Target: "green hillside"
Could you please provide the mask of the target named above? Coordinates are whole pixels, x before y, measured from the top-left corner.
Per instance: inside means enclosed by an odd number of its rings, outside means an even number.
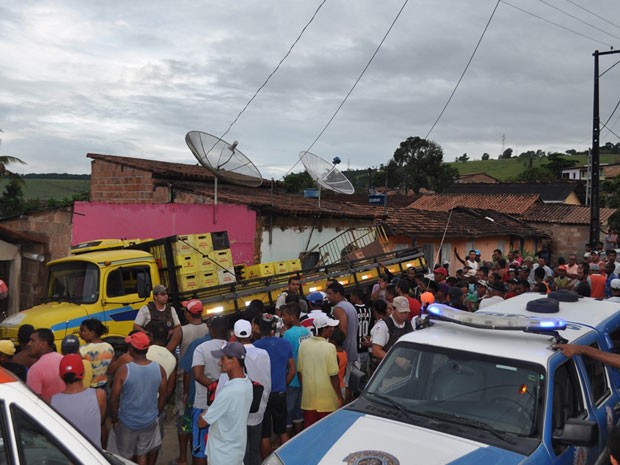
[[[524,160],[517,158],[502,160],[472,160],[465,162],[452,162],[448,164],[457,169],[460,174],[467,174],[483,172],[500,180],[507,180],[517,175],[526,168]],[[600,159],[600,163],[616,163],[620,162],[620,155],[616,154],[601,154]],[[587,164],[587,155],[577,155],[571,156],[567,155],[566,159],[579,161],[576,166],[583,166]],[[533,159],[533,166],[537,167],[549,162],[546,158]]]
[[[70,179],[38,178],[23,178],[24,184],[22,188],[24,193],[24,199],[27,200],[37,199],[46,200],[52,199],[61,200],[65,198],[70,198],[74,195],[85,191],[89,191],[90,187],[90,180],[86,179]],[[7,177],[0,179],[0,192],[3,192],[8,181]]]

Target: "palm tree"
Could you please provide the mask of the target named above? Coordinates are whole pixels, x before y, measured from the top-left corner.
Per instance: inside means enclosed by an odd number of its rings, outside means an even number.
[[[5,155],[0,155],[0,176],[3,176],[7,175],[13,177],[19,177],[17,174],[13,173],[6,168],[6,165],[13,163],[27,164],[24,161],[16,157]],[[0,133],[3,133],[2,129],[0,129]],[[0,137],[0,146],[2,141]]]

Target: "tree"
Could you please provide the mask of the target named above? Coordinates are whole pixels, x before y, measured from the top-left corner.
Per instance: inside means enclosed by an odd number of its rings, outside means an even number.
[[[600,196],[601,206],[604,207],[619,209],[620,207],[620,175],[611,179],[602,181],[600,185]],[[608,222],[611,228],[618,230],[620,230],[620,210],[618,210],[609,218]]]
[[[284,177],[283,179],[285,191],[289,193],[302,193],[304,189],[316,187],[314,182],[312,178],[307,171],[305,171],[298,173],[291,173]]]
[[[23,180],[18,176],[7,169],[6,165],[13,163],[27,164],[20,159],[16,157],[5,155],[0,155],[0,177],[6,175],[10,176],[14,179],[16,179],[23,184]],[[0,133],[3,133],[2,129],[0,129]],[[0,137],[0,146],[2,141]]]
[[[468,157],[467,153],[464,153],[463,155],[457,158],[457,161],[462,162],[467,162],[469,159],[469,155]]]
[[[416,194],[423,188],[430,189],[437,192],[441,192],[458,178],[458,171],[454,168],[443,163],[443,149],[434,142],[416,136],[408,138],[399,145],[388,165],[389,172],[396,170],[400,182],[406,181]]]
[[[513,179],[517,182],[548,182],[554,178],[554,173],[547,169],[542,167],[531,167],[533,168],[528,168],[523,171],[517,176]]]
[[[548,163],[543,164],[542,167],[554,173],[556,179],[562,179],[562,170],[568,169],[577,166],[577,160],[569,160],[565,158],[562,154],[558,153],[552,153],[547,156]]]
[[[499,159],[508,159],[512,158],[513,150],[512,148],[506,148],[503,152],[498,158]]]
[[[482,160],[485,161],[490,159],[490,155],[489,154],[485,152],[482,156]]]
[[[20,182],[17,177],[13,177],[6,186],[2,195],[0,198],[0,217],[8,217],[21,214],[24,210],[24,194],[21,186],[23,182]]]

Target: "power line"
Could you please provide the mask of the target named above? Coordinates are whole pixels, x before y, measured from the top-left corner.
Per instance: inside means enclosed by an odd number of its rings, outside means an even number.
[[[474,49],[472,54],[469,59],[459,79],[449,97],[447,101],[439,114],[437,118],[428,132],[425,137],[426,140],[430,135],[439,121],[450,103],[467,71],[483,39],[490,24],[499,5],[501,0],[498,0],[490,16]]]
[[[331,124],[358,84],[371,64],[399,18],[402,12],[408,3],[409,0],[405,0],[377,47],[367,63],[356,80],[353,85],[337,108],[334,113],[314,140],[306,150],[308,153],[311,149],[322,136]],[[287,172],[284,176],[288,175],[300,161],[298,160]]]
[[[617,134],[612,130],[608,127],[604,125],[602,126],[605,127],[609,132],[615,136],[620,140],[620,136]]]
[[[579,18],[563,10],[556,6],[551,4],[544,0],[538,0],[542,3],[568,16],[574,19],[607,35],[616,39],[620,40],[620,38],[610,33],[606,32],[606,31]]]
[[[618,60],[618,61],[601,73],[600,72],[599,77],[603,77],[602,76],[613,68],[620,63],[620,60]]]
[[[260,86],[231,123],[219,139],[223,139],[229,132],[258,94],[266,85],[271,78],[278,70],[287,57],[289,56],[293,49],[299,41],[306,30],[314,20],[320,10],[326,2],[328,0],[323,0],[316,9],[311,17],[287,51],[274,69]]]
[[[547,19],[526,10],[512,4],[504,0],[499,0],[504,4],[543,21],[572,33],[606,46],[612,48],[613,46],[587,35],[578,32],[574,30],[551,21]]]
[[[611,22],[605,18],[589,10],[575,2],[571,0],[565,0],[572,4],[601,20],[619,29],[620,29],[620,26],[617,25]]]

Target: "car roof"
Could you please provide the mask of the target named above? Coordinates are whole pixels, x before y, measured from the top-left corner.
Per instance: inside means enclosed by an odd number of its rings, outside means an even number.
[[[474,328],[455,323],[443,321],[435,321],[431,327],[413,332],[403,336],[401,340],[477,353],[481,353],[536,363],[546,366],[549,358],[554,352],[550,347],[554,342],[552,336],[545,334],[526,333],[522,331],[512,331]],[[609,322],[620,317],[620,303],[598,300],[590,298],[581,298],[576,302],[560,302],[558,313],[536,313],[526,310],[527,302],[547,297],[538,293],[526,293],[487,307],[475,313],[482,315],[489,315],[561,319],[567,322],[567,329],[560,331],[560,336],[573,343],[580,338],[595,331],[594,328],[604,329]]]
[[[145,259],[150,259],[151,255],[147,252],[134,249],[122,249],[120,250],[107,250],[90,252],[61,258],[50,262],[47,266],[67,262],[77,262],[82,261],[95,262],[102,266],[106,263],[125,261],[141,261]]]

